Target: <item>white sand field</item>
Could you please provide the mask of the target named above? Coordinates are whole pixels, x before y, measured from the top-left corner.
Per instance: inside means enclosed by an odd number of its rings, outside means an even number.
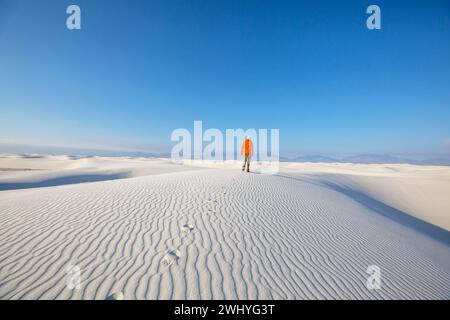
[[[260,175],[256,164],[252,173],[240,172],[240,164],[205,163],[175,164],[163,159],[50,156],[1,156],[0,161],[0,299],[104,299],[116,292],[122,292],[125,299],[440,299],[450,299],[450,167],[431,166],[283,163],[277,175]],[[369,265],[377,265],[381,271],[381,289],[369,290],[366,285]],[[80,289],[69,289],[67,268],[72,265],[80,267]]]

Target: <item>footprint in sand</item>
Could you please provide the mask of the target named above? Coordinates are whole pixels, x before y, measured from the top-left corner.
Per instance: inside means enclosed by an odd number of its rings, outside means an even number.
[[[123,293],[119,291],[120,292],[116,292],[107,297],[106,300],[122,300],[124,299],[124,295]]]
[[[194,230],[194,227],[188,224],[186,224],[181,227],[181,231],[182,235],[186,235],[190,233]]]
[[[163,266],[165,267],[169,267],[180,258],[181,254],[180,251],[175,249],[176,250],[169,250],[163,258],[162,261]]]

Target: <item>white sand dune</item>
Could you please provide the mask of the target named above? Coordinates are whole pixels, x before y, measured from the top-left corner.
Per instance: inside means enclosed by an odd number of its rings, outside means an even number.
[[[102,157],[60,156],[26,156],[6,155],[0,157],[0,191],[55,186],[88,182],[121,179],[140,176],[190,170],[195,168],[176,164],[168,159],[148,158],[113,157],[114,158]]]
[[[0,299],[104,299],[116,292],[123,292],[125,299],[409,299],[450,299],[450,239],[446,219],[434,213],[437,207],[448,217],[449,168],[394,165],[367,165],[285,164],[278,175],[247,174],[236,169],[239,165],[218,165],[214,168],[195,170],[190,167],[161,164],[161,160],[137,165],[141,174],[116,180],[42,187],[29,186],[17,191],[11,183],[0,192]],[[380,291],[366,288],[367,269],[371,264],[381,267],[382,282]],[[67,287],[67,267],[75,265],[81,269],[81,288],[72,290]],[[27,183],[27,173],[13,176],[9,170],[0,175],[0,185],[21,179],[21,183]],[[78,169],[68,169],[64,163],[63,167],[46,174],[74,174]],[[114,171],[113,163],[127,160],[96,159]],[[439,189],[439,194],[430,199],[425,196]],[[154,175],[160,165],[163,173]]]

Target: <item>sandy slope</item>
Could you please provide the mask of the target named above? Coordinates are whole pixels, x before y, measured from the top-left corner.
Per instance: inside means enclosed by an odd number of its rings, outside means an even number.
[[[126,299],[224,299],[381,298],[450,298],[450,244],[448,232],[411,217],[403,212],[370,196],[367,192],[350,189],[348,181],[341,182],[343,175],[308,174],[285,168],[276,176],[248,174],[230,168],[169,173],[107,181],[0,192],[0,298],[5,299],[103,299],[114,291],[122,290]],[[382,290],[369,291],[366,286],[366,268],[374,263],[382,269]],[[66,268],[72,263],[81,267],[82,286],[80,290],[69,290],[66,285],[67,277]]]
[[[21,155],[4,155],[0,157],[0,191],[55,186],[70,184],[119,179],[181,171],[191,170],[195,168],[189,166],[176,164],[169,159],[147,158],[111,157],[56,156],[34,155],[31,156]],[[196,169],[202,169],[197,166]]]
[[[284,170],[292,174],[299,173],[313,174],[319,180],[326,184],[336,185],[349,191],[360,193],[415,217],[433,224],[450,231],[450,167],[444,166],[425,166],[402,164],[389,165],[345,164],[308,164],[290,163],[283,166]]]

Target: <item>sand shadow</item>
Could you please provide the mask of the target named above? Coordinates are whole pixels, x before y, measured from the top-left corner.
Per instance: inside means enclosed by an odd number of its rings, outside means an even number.
[[[323,184],[333,190],[341,193],[349,197],[372,211],[377,213],[387,218],[417,231],[443,243],[450,246],[450,232],[444,229],[415,217],[407,213],[392,207],[369,196],[361,192],[330,182],[323,182]]]
[[[91,182],[97,182],[109,180],[113,180],[126,178],[129,176],[128,173],[118,173],[114,174],[92,174],[76,175],[60,177],[48,179],[40,181],[32,182],[22,182],[0,183],[0,191],[24,189],[45,187],[58,186],[71,184],[75,184]]]
[[[297,177],[281,175],[277,174],[276,176],[289,179],[324,187],[340,193],[348,197],[376,213],[425,235],[445,244],[450,246],[450,232],[444,229],[420,219],[417,218],[407,213],[390,206],[363,193],[353,189],[328,181],[322,181],[318,182],[308,178],[309,177]]]

